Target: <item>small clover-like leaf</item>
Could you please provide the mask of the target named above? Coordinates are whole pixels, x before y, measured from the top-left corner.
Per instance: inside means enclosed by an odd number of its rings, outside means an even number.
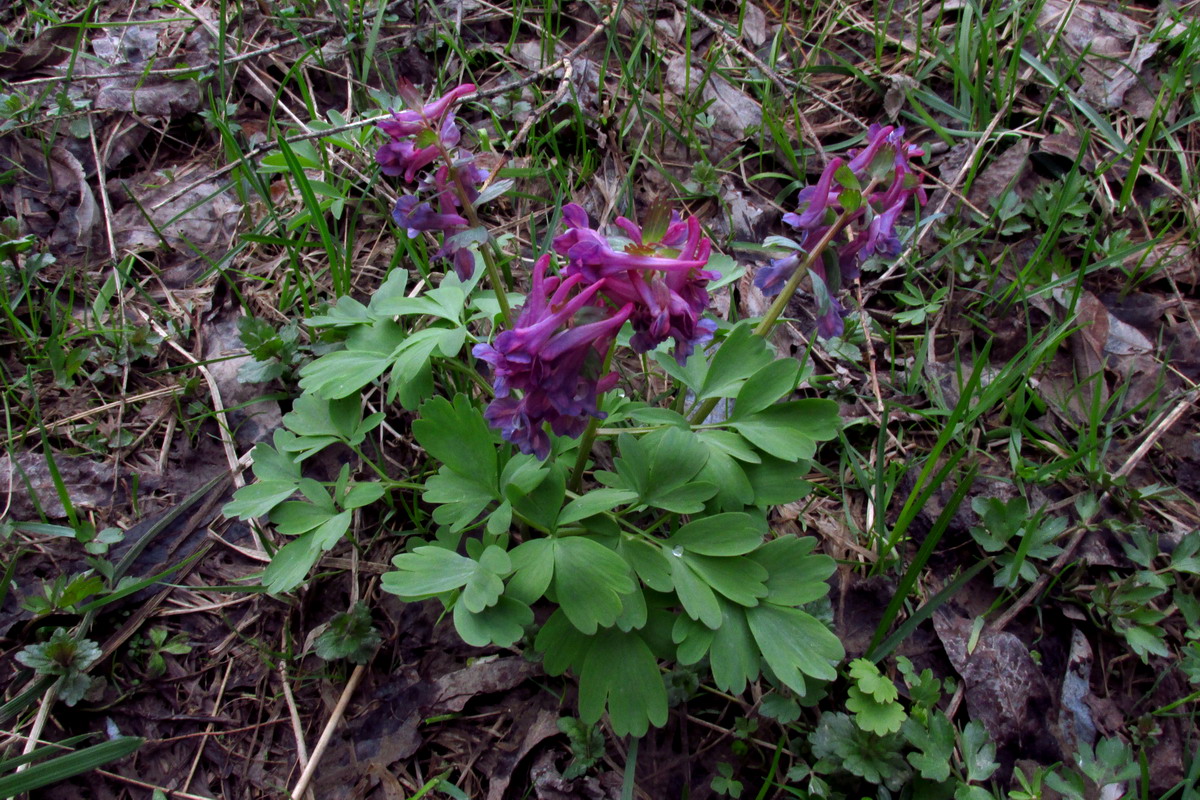
[[[900,704],[893,702],[882,702],[853,685],[848,691],[847,708],[855,714],[855,721],[862,729],[881,735],[898,731],[908,716]]]
[[[340,658],[345,658],[355,664],[366,663],[381,642],[381,637],[372,624],[370,611],[365,604],[360,602],[355,604],[349,611],[336,614],[330,621],[326,630],[319,635],[314,643],[314,650],[319,657],[328,661]]]
[[[874,663],[864,658],[858,658],[849,663],[849,674],[856,682],[858,687],[861,691],[870,695],[880,703],[889,703],[895,701],[898,696],[898,691],[892,681],[882,674]]]
[[[920,773],[926,779],[938,782],[947,780],[950,773],[950,762],[955,746],[955,735],[952,723],[941,713],[934,713],[929,716],[928,727],[911,718],[903,723],[902,732],[909,742],[921,752],[909,753],[907,759]]]

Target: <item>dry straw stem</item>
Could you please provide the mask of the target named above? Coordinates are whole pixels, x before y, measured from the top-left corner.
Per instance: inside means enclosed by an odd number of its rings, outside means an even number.
[[[297,782],[290,796],[292,800],[299,800],[304,795],[321,760],[332,738],[335,728],[342,718],[354,691],[365,673],[367,664],[359,664],[353,671],[313,751],[312,756]]]

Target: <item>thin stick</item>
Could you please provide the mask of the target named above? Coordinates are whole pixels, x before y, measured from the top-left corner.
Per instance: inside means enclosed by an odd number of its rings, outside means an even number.
[[[296,784],[290,796],[292,800],[299,800],[304,794],[332,738],[334,731],[344,714],[353,693],[366,671],[366,664],[356,666],[350,677],[344,690],[313,751],[312,756]]]
[[[49,715],[50,710],[57,696],[60,680],[51,685],[44,696],[22,752],[22,755],[28,755],[36,748]],[[28,768],[31,762],[27,762],[18,766],[14,772],[18,773]]]
[[[207,736],[202,738],[186,778],[182,785],[183,789],[187,790],[190,786],[194,776],[208,740]],[[222,703],[224,693],[233,665],[233,659],[228,659],[227,668],[222,680],[212,708],[212,715],[216,716]],[[210,722],[206,728],[206,732],[211,732],[214,728],[214,723]]]
[[[286,662],[280,661],[278,669],[284,696],[288,709],[297,749],[297,759],[302,771],[307,767],[309,760],[307,749],[304,739],[303,728],[291,688],[286,668]],[[310,788],[307,793],[308,800],[315,800]]]

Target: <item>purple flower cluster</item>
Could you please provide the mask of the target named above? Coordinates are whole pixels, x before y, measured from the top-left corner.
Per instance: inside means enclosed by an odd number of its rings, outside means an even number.
[[[551,445],[545,424],[557,435],[580,436],[591,418],[603,419],[598,397],[616,385],[616,373],[602,374],[603,362],[622,324],[629,319],[634,329],[632,348],[643,353],[673,337],[676,357],[682,364],[697,345],[712,338],[716,323],[701,318],[709,302],[707,283],[718,275],[705,269],[712,246],[694,217],[685,222],[674,212],[644,229],[624,217],[616,221],[631,241],[618,251],[603,234],[591,228],[585,211],[574,203],[563,208],[566,231],[554,239],[553,249],[568,261],[560,276],[546,276],[552,255],[546,254],[535,263],[532,287],[514,328],[497,334],[494,343],[476,345],[473,355],[490,365],[496,397],[484,413],[489,423],[524,452],[547,458]]]
[[[904,127],[872,125],[869,130],[867,147],[848,152],[849,160],[834,158],[826,167],[816,185],[804,188],[798,196],[799,212],[784,214],[783,220],[799,233],[785,242],[791,251],[787,256],[772,260],[756,274],[755,285],[766,294],[777,294],[816,245],[828,235],[834,226],[839,226],[835,258],[816,258],[809,268],[815,290],[821,301],[821,313],[818,319],[818,334],[825,338],[840,336],[844,329],[842,318],[846,312],[834,295],[843,281],[858,277],[862,263],[871,256],[878,255],[893,258],[899,255],[901,246],[895,227],[899,215],[914,195],[922,206],[928,199],[910,160],[925,153],[920,148],[904,141]],[[842,199],[842,190],[852,186],[863,188],[874,185],[872,190],[847,217],[847,208]]]
[[[462,84],[441,97],[422,105],[411,84],[405,83],[400,87],[400,94],[411,107],[400,112],[392,111],[392,119],[381,122],[378,127],[390,138],[375,154],[382,172],[416,185],[416,193],[403,195],[397,201],[392,213],[394,220],[413,239],[425,230],[443,233],[443,244],[433,255],[433,259],[449,258],[457,274],[465,281],[474,269],[474,253],[456,241],[455,235],[469,229],[469,221],[458,211],[467,203],[472,203],[478,198],[478,188],[488,177],[487,172],[474,164],[472,154],[457,149],[462,137],[451,107],[463,97],[476,91],[474,84]]]
[[[700,318],[710,302],[706,284],[720,276],[705,269],[711,250],[711,241],[701,236],[699,221],[694,217],[684,221],[673,211],[659,231],[648,232],[623,216],[614,223],[625,231],[631,241],[620,251],[614,250],[605,236],[590,228],[586,212],[576,204],[569,204],[562,209],[567,230],[553,240],[554,250],[569,260],[565,275],[582,275],[588,282],[605,281],[603,294],[617,305],[633,304],[631,320],[635,334],[630,344],[636,352],[643,353],[653,349],[670,337],[675,341],[674,356],[682,365],[697,345],[710,340],[715,330],[715,322]]]
[[[617,374],[600,375],[604,358],[618,330],[634,309],[631,303],[616,311],[598,301],[597,295],[604,287],[604,279],[583,287],[585,279],[579,274],[563,278],[545,275],[552,256],[547,254],[538,259],[534,267],[532,288],[514,328],[500,333],[492,345],[480,344],[473,349],[474,355],[491,366],[496,397],[484,412],[488,423],[523,451],[544,459],[549,455],[550,441],[544,427],[547,422],[556,435],[580,436],[589,417],[604,418],[598,407],[598,396],[616,384]]]

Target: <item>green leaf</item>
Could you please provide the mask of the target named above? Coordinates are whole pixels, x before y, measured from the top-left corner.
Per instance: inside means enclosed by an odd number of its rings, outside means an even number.
[[[325,354],[300,370],[300,387],[304,390],[330,399],[343,398],[352,395],[384,373],[392,363],[392,354],[397,346],[404,340],[404,330],[387,319],[369,327],[355,328],[347,339],[346,349]]]
[[[489,545],[480,556],[477,567],[464,588],[459,602],[464,604],[469,611],[478,613],[491,606],[495,605],[504,590],[503,577],[507,577],[512,571],[511,561],[506,551],[497,545]]]
[[[716,631],[696,621],[685,614],[676,616],[672,629],[672,641],[677,645],[676,659],[680,664],[687,665],[696,664],[707,654],[716,635]]]
[[[767,408],[791,393],[795,389],[800,377],[800,364],[793,359],[777,359],[762,367],[749,378],[740,389],[736,397],[733,418],[745,417]]]
[[[314,545],[320,551],[326,551],[332,548],[345,534],[349,529],[352,519],[352,511],[343,511],[329,518],[307,535],[312,537]]]
[[[902,732],[911,745],[919,749],[920,753],[909,753],[907,759],[919,772],[926,779],[938,782],[948,780],[950,773],[950,763],[956,744],[953,725],[943,713],[931,713],[928,720],[928,728],[911,718],[904,722]]]
[[[320,556],[321,550],[317,547],[314,537],[310,534],[305,534],[279,548],[274,554],[270,563],[263,573],[262,583],[269,593],[278,594],[290,591],[301,583]]]
[[[454,606],[453,618],[456,630],[465,643],[477,647],[493,645],[500,647],[509,647],[522,637],[525,627],[533,623],[534,617],[529,606],[508,596],[501,596],[495,604],[476,612],[471,610],[461,601]]]
[[[855,713],[855,721],[863,730],[882,735],[899,731],[907,716],[902,706],[894,702],[880,702],[856,686],[851,686],[848,691],[847,709]]]
[[[509,497],[514,509],[534,524],[551,533],[557,529],[559,514],[563,506],[566,482],[565,471],[561,464],[554,462],[548,467],[542,480],[536,488],[527,493],[510,492]]]
[[[892,681],[881,673],[874,663],[864,658],[857,658],[850,662],[848,671],[850,676],[855,680],[859,689],[870,695],[877,701],[881,703],[887,703],[894,702],[898,697],[898,690]]]
[[[804,479],[810,467],[809,462],[805,460],[789,462],[765,455],[759,464],[744,464],[743,469],[755,492],[754,504],[761,508],[793,502],[807,495],[813,486]]]
[[[340,504],[343,509],[350,510],[367,506],[379,500],[385,495],[386,491],[380,482],[363,482],[353,484],[342,499]]]
[[[637,496],[634,492],[626,490],[604,488],[592,490],[570,502],[563,508],[558,518],[558,525],[566,525],[612,509],[620,505],[626,504],[636,500]]]
[[[708,451],[692,432],[674,428],[666,428],[645,436],[641,443],[650,449],[649,469],[645,477],[640,499],[643,503],[679,513],[695,513],[702,510],[704,501],[717,492],[717,486],[692,482],[692,478],[697,474],[707,459]],[[622,453],[623,458],[627,456],[624,447]]]
[[[495,500],[495,489],[483,484],[474,477],[462,475],[442,466],[437,473],[426,480],[423,498],[429,503],[442,504],[434,511],[433,518],[437,523],[448,525],[456,532],[473,523],[489,504]]]
[[[745,611],[750,630],[766,661],[779,680],[801,696],[806,693],[805,676],[823,680],[833,680],[837,673],[834,665],[844,657],[844,650],[838,638],[816,618],[806,612],[769,603],[762,603]]]
[[[590,724],[598,723],[606,705],[614,735],[639,737],[646,734],[650,725],[659,727],[665,724],[668,714],[666,689],[653,654],[639,634],[606,629],[599,635],[589,652],[579,676],[580,717]]]
[[[527,604],[531,604],[543,596],[549,587],[554,574],[555,556],[554,540],[547,538],[529,539],[508,552],[514,572],[508,582],[507,595]]]
[[[704,466],[696,476],[697,482],[717,486],[717,491],[713,498],[717,509],[723,510],[738,511],[754,503],[755,495],[754,488],[747,477],[744,470],[737,460],[721,450],[710,448],[708,457]]]
[[[741,462],[749,464],[757,464],[761,462],[762,458],[758,451],[749,445],[744,438],[732,431],[710,429],[695,432],[695,436],[708,448],[711,456],[714,451],[721,451]]]
[[[717,557],[703,556],[685,553],[682,561],[709,586],[730,600],[744,606],[756,606],[758,599],[767,595],[767,588],[763,582],[767,576],[767,571],[755,561],[744,557]]]
[[[750,552],[761,544],[766,532],[765,520],[743,513],[735,512],[707,516],[683,526],[664,543],[668,548],[678,546],[693,553],[710,556],[735,556]]]
[[[356,664],[362,664],[367,662],[381,642],[381,638],[373,625],[370,612],[364,603],[358,602],[349,611],[337,614],[331,619],[326,630],[319,635],[314,643],[314,650],[319,657],[327,661],[344,658]]]
[[[961,740],[961,752],[967,772],[967,781],[974,782],[987,780],[1000,767],[995,759],[997,750],[995,743],[991,741],[982,723],[973,720],[962,727]]]
[[[688,429],[690,425],[689,420],[681,414],[670,409],[650,407],[641,407],[629,410],[629,417],[644,425],[667,425],[684,429]]]
[[[301,477],[300,466],[282,454],[277,447],[285,438],[285,431],[277,430],[274,435],[275,448],[261,442],[252,450],[253,472],[258,482],[237,490],[233,500],[221,510],[226,517],[248,520],[263,516],[294,493]]]
[[[326,314],[316,315],[304,321],[308,326],[337,327],[368,325],[376,321],[377,317],[370,312],[361,302],[347,296],[339,299],[335,306],[330,307]]]
[[[655,591],[668,592],[672,590],[673,586],[671,575],[672,568],[671,563],[661,548],[641,540],[629,538],[620,540],[618,551],[633,568],[637,575],[644,584]]]
[[[420,418],[412,423],[413,435],[430,456],[458,474],[471,478],[475,483],[495,489],[497,485],[497,440],[478,409],[474,407],[467,396],[460,394],[455,396],[453,403],[437,396],[423,404],[420,409]]]
[[[828,595],[829,587],[826,581],[836,570],[836,562],[824,554],[811,554],[817,540],[810,537],[782,536],[765,544],[748,555],[766,569],[769,574],[766,583],[769,601],[778,605],[796,606],[811,602]]]
[[[387,573],[382,577],[381,584],[386,591],[407,598],[418,598],[442,593],[463,587],[475,578],[481,569],[495,579],[492,588],[500,581],[496,574],[481,567],[478,562],[441,547],[427,545],[415,548],[412,553],[403,553],[392,558],[397,571]],[[488,596],[487,586],[489,582],[486,575],[483,579],[482,596]],[[503,590],[502,583],[495,593],[496,598]]]
[[[817,442],[836,438],[840,425],[837,404],[832,401],[817,399],[807,399],[786,402],[771,406],[748,417],[731,422],[731,426],[753,444],[774,457],[787,461],[794,461],[812,458],[816,451]]]
[[[652,492],[643,499],[649,505],[679,514],[693,514],[701,512],[704,508],[704,502],[717,493],[718,487],[714,484],[702,482],[694,482],[668,491],[658,492]]]
[[[433,384],[430,360],[435,350],[445,357],[455,357],[465,341],[466,332],[465,328],[452,328],[432,327],[413,333],[394,353],[394,362],[389,379],[389,399],[399,399],[403,407],[409,410],[415,409],[421,401],[432,395]]]
[[[309,502],[299,501],[287,501],[275,507],[271,512],[269,517],[277,532],[283,535],[294,536],[306,533],[318,527],[327,521],[332,515],[329,510],[317,506]]]
[[[268,481],[260,481],[237,490],[232,500],[222,508],[223,516],[245,520],[253,519],[266,515],[274,508],[296,492],[296,482]]]
[[[669,559],[672,581],[676,593],[684,609],[691,618],[699,621],[711,629],[715,630],[720,627],[722,619],[721,610],[715,594],[708,584],[694,572],[683,559],[682,554],[675,556],[673,552]]]
[[[732,694],[741,694],[748,683],[757,679],[760,673],[761,655],[748,626],[744,609],[736,605],[721,601],[722,623],[715,633],[710,648],[710,668],[717,687]]]
[[[554,589],[560,606],[572,624],[585,634],[594,634],[598,627],[608,627],[615,623],[622,610],[621,596],[630,592],[635,588],[628,563],[613,551],[593,540],[582,536],[571,536],[554,539]]]
[[[764,338],[755,336],[749,323],[741,323],[732,330],[713,357],[702,387],[696,394],[701,400],[713,397],[734,397],[746,379],[775,360],[769,346]]]
[[[535,639],[535,648],[544,654],[543,665],[548,675],[560,675],[568,669],[573,669],[578,673],[582,668],[586,658],[597,639],[581,632],[569,622],[562,610],[558,608],[547,620]]]

